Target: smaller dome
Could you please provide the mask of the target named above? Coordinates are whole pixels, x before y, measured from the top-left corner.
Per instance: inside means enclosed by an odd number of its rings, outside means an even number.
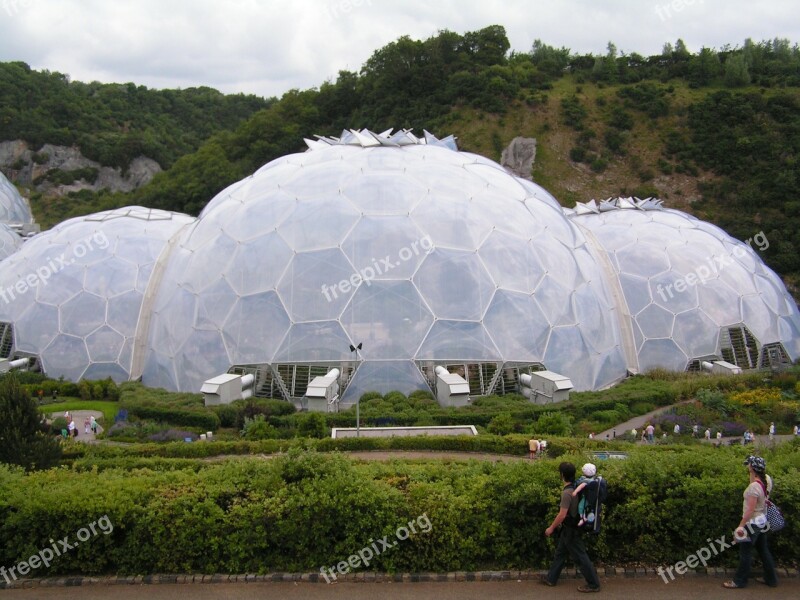
[[[22,238],[12,229],[4,223],[0,223],[0,261],[18,250],[22,243]]]
[[[13,224],[31,224],[34,222],[30,207],[27,200],[21,195],[13,184],[0,172],[0,223]]]

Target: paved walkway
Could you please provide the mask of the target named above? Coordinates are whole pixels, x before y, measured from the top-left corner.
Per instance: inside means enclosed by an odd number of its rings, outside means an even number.
[[[670,411],[676,407],[692,401],[685,401],[676,404],[659,408],[640,416],[635,417],[625,422],[619,424],[594,436],[595,440],[609,440],[614,439],[615,435],[621,436],[635,428],[641,433],[642,428],[655,417],[662,414]]]
[[[584,582],[576,579],[568,579],[551,588],[530,580],[452,582],[382,583],[337,582],[333,584],[296,582],[199,584],[107,585],[0,590],[0,599],[51,599],[100,600],[112,597],[116,600],[184,600],[188,597],[194,600],[260,600],[267,598],[294,600],[372,600],[379,598],[390,600],[481,600],[489,598],[502,598],[506,600],[557,600],[586,597],[575,589]],[[617,576],[610,578],[601,578],[601,598],[646,598],[650,600],[671,600],[678,598],[693,600],[704,600],[721,598],[786,600],[800,598],[800,578],[780,579],[778,588],[770,589],[753,581],[748,588],[741,590],[726,590],[721,587],[723,577],[689,577],[665,583],[661,578],[652,576],[631,578]]]
[[[78,436],[74,440],[87,443],[93,443],[96,439],[95,434],[91,432],[91,428],[87,434],[84,429],[84,419],[94,416],[97,421],[102,418],[104,414],[100,411],[84,410],[69,411],[78,429]],[[57,412],[55,413],[51,413],[50,418],[64,417],[64,412]],[[103,428],[102,427],[98,422],[98,433],[103,433]]]

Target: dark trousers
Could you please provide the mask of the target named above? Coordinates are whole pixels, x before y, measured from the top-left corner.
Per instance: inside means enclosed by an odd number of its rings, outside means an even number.
[[[777,585],[777,576],[774,561],[768,546],[766,531],[761,531],[756,527],[752,525],[752,533],[747,529],[749,536],[752,541],[744,542],[738,542],[740,549],[740,563],[733,580],[738,587],[745,587],[748,581],[751,569],[753,549],[755,548],[759,555],[763,566],[765,582],[769,585]]]
[[[586,550],[585,544],[581,537],[581,532],[574,527],[562,526],[560,532],[556,548],[554,560],[547,576],[548,580],[553,583],[557,582],[568,555],[572,557],[590,587],[600,587],[600,581]]]

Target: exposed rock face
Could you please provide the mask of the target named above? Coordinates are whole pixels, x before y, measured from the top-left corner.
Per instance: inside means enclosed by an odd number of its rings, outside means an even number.
[[[0,142],[0,168],[11,181],[20,185],[33,187],[37,191],[51,195],[61,195],[86,189],[94,191],[105,189],[115,192],[129,192],[149,182],[155,174],[162,170],[158,163],[151,159],[143,156],[138,157],[132,161],[125,176],[119,168],[106,167],[83,156],[78,148],[46,144],[37,151],[32,150],[23,140]],[[88,168],[97,170],[97,178],[93,183],[81,178],[70,183],[55,182],[44,179],[48,172],[55,169],[65,172]],[[34,161],[34,153],[38,158],[39,162]]]
[[[501,165],[505,167],[510,173],[516,176],[527,180],[532,181],[531,171],[536,155],[537,140],[533,138],[515,137],[506,149],[504,149],[501,156]]]

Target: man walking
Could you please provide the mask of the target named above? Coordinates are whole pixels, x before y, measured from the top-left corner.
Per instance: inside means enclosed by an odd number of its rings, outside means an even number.
[[[563,462],[558,466],[563,485],[559,507],[559,511],[552,523],[545,531],[545,535],[549,537],[561,526],[553,563],[547,575],[542,577],[541,583],[550,586],[555,586],[565,563],[568,553],[579,567],[586,581],[586,585],[578,588],[579,592],[596,592],[600,590],[600,582],[595,569],[588,555],[578,527],[578,508],[579,498],[572,495],[575,486],[574,482],[576,469],[572,463]]]

